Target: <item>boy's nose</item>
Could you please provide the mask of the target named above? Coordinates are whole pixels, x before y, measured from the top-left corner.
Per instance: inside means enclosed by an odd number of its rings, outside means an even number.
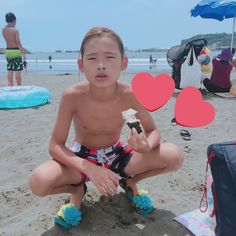
[[[98,68],[98,70],[105,70],[105,67],[103,63],[99,63]]]

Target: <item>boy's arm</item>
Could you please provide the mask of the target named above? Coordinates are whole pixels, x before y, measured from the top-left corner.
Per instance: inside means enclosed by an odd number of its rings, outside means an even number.
[[[20,39],[19,32],[17,29],[15,32],[16,38],[16,42],[17,46],[20,50],[23,56],[24,54],[25,56],[25,50],[22,46]]]
[[[150,151],[156,147],[160,144],[160,135],[158,130],[149,112],[139,103],[131,91],[127,100],[131,102],[129,108],[131,108],[137,111],[137,116],[136,114],[137,119],[139,119],[144,130],[144,133],[148,143]],[[137,134],[135,135],[137,138],[138,133],[134,131],[134,133],[132,130],[131,135]],[[144,135],[142,133],[138,135],[141,137]]]
[[[88,162],[82,159],[77,157],[70,149],[65,146],[66,142],[69,132],[71,123],[75,109],[73,104],[74,104],[76,99],[75,97],[76,95],[72,92],[68,90],[63,94],[61,101],[56,121],[53,130],[49,146],[49,152],[52,157],[59,162],[69,167],[76,169],[81,172],[85,174]]]

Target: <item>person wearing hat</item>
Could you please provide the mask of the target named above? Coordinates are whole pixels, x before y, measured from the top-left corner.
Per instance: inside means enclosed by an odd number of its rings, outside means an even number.
[[[230,75],[233,67],[231,61],[232,63],[232,53],[230,49],[231,48],[227,48],[222,50],[221,54],[220,54],[215,58],[212,61],[212,67],[213,65],[212,73],[210,79],[206,77],[203,81],[203,83],[206,89],[210,92],[214,92],[218,93],[229,92],[230,88],[231,88]]]

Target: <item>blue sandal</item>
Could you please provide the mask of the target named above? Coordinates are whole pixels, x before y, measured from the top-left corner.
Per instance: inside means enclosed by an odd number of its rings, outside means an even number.
[[[75,226],[79,225],[82,219],[82,214],[79,208],[74,205],[74,204],[69,203],[61,206],[61,207],[54,218],[54,221],[61,226],[66,229],[69,229]]]
[[[149,196],[147,191],[143,190],[139,190],[138,193],[138,195],[134,195],[133,190],[127,184],[127,183],[126,179],[122,178],[119,182],[120,186],[125,190],[125,194],[126,196],[130,201],[133,208],[141,215],[145,216],[154,211],[155,209],[152,203],[150,196]]]
[[[55,223],[59,224],[61,226],[66,229],[70,229],[71,228],[79,225],[82,219],[82,212],[75,204],[69,203],[66,204],[62,205],[54,218]],[[85,183],[83,183],[84,189],[84,193],[83,197],[85,195],[87,191],[87,187]]]

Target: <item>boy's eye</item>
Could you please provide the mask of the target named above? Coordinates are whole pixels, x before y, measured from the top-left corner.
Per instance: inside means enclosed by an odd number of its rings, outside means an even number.
[[[113,56],[109,56],[106,58],[116,58]]]
[[[92,58],[88,58],[87,60],[93,60],[97,58],[94,57],[90,57]]]

